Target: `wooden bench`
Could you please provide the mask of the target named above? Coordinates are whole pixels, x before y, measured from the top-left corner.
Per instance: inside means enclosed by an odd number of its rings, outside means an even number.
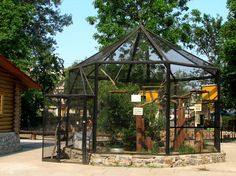
[[[20,133],[20,137],[24,138],[28,138],[32,140],[36,140],[38,134],[39,135],[43,135],[43,132],[44,131],[32,131],[28,130],[30,131],[26,130],[21,130]],[[51,131],[53,132],[48,132],[44,133],[44,135],[53,135],[54,137],[55,133],[56,132]],[[24,135],[29,135],[27,136],[22,136]]]

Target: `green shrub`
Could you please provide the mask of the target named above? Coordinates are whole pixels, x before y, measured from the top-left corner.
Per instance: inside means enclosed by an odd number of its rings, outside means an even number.
[[[118,85],[119,89],[124,91],[127,93],[111,93],[112,90],[116,89],[110,81],[99,81],[99,105],[98,128],[99,132],[109,134],[111,138],[110,145],[116,145],[118,141],[122,140],[123,144],[123,147],[127,150],[131,151],[136,149],[136,126],[135,117],[133,114],[133,107],[138,105],[135,103],[131,102],[131,95],[139,92],[140,88],[138,85],[129,83],[130,84],[123,84],[121,83]],[[145,133],[146,137],[150,137],[154,141],[160,141],[160,130],[164,128],[164,120],[163,115],[161,112],[157,115],[158,108],[157,103],[151,103],[144,106],[144,113],[143,117],[145,122]],[[145,103],[144,99],[141,104]]]
[[[194,148],[187,145],[182,144],[179,148],[178,150],[179,154],[192,154],[196,153],[196,150]]]
[[[233,130],[231,129],[232,127],[230,123],[230,121],[235,120],[236,120],[236,117],[234,116],[222,116],[222,129],[225,130]]]
[[[132,112],[134,104],[132,103],[130,99],[132,92],[139,89],[138,86],[130,84],[122,85],[118,85],[123,90],[128,91],[128,93],[120,93],[114,94],[109,92],[115,89],[111,82],[105,81],[101,81],[99,84],[99,100],[100,108],[99,106],[98,129],[100,131],[110,135],[111,139],[110,144],[112,145],[116,145],[118,140],[122,139],[123,144],[126,149],[131,150],[135,150],[136,134],[135,119]]]

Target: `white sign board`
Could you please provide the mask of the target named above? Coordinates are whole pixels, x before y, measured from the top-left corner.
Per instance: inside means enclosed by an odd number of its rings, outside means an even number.
[[[131,95],[131,102],[141,102],[141,95]]]
[[[195,104],[194,107],[194,111],[199,111],[197,112],[202,111],[202,104]]]
[[[143,115],[143,108],[135,107],[133,109],[133,115],[141,115],[139,116]]]

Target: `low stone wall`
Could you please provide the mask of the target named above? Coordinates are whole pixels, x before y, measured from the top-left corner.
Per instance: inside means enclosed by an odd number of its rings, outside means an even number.
[[[11,153],[21,150],[20,142],[20,138],[19,135],[13,132],[8,132],[10,133],[0,133],[0,155]]]
[[[181,167],[191,165],[198,165],[207,164],[211,163],[224,162],[226,154],[223,152],[221,153],[215,153],[199,154],[179,155],[165,156],[143,155],[139,155],[117,154],[91,154],[90,163],[88,164],[92,165],[113,166],[117,166],[144,167],[154,167],[158,168],[171,167]]]

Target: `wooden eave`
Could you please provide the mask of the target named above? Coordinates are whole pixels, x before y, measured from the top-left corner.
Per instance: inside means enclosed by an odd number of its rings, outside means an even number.
[[[41,86],[27,75],[18,68],[6,58],[4,56],[0,55],[0,66],[6,70],[7,71],[14,76],[19,79],[26,88],[35,89],[41,89]]]

